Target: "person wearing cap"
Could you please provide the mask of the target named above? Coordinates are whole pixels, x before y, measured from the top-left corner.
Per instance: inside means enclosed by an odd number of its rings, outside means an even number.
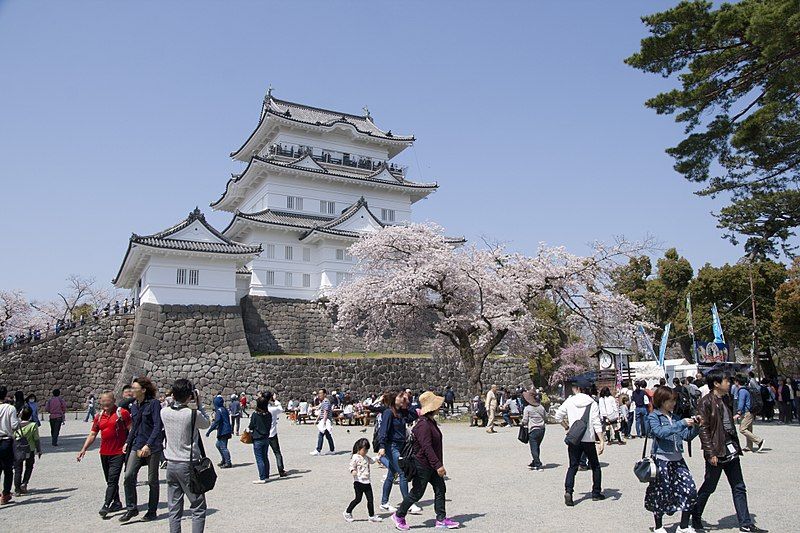
[[[238,395],[234,393],[235,394],[231,394],[228,408],[230,415],[232,429],[234,430],[236,436],[240,436],[240,425],[242,414],[240,401]]]
[[[593,481],[592,492],[592,500],[597,501],[605,499],[601,487],[601,471],[598,456],[603,453],[605,445],[598,405],[587,393],[591,390],[591,381],[581,378],[572,384],[573,394],[558,409],[555,416],[556,422],[561,423],[567,431],[588,412],[587,426],[579,445],[568,444],[569,465],[565,481],[565,505],[574,506],[573,498],[574,484],[582,454],[585,454],[592,472]],[[595,445],[595,438],[600,442]]]
[[[527,428],[529,435],[529,443],[532,459],[532,461],[529,466],[533,471],[540,471],[542,468],[542,463],[540,459],[540,446],[545,434],[545,428],[547,413],[545,409],[541,404],[541,395],[530,391],[525,391],[522,395],[527,404],[523,411],[521,425]]]
[[[429,483],[433,486],[434,494],[434,508],[436,515],[435,527],[439,529],[457,529],[460,524],[446,516],[445,501],[446,484],[444,479],[447,473],[443,463],[442,440],[442,434],[434,418],[444,401],[444,397],[438,396],[430,390],[420,395],[419,400],[420,406],[419,411],[420,417],[412,429],[414,441],[414,457],[416,464],[416,472],[412,481],[412,489],[392,516],[392,521],[398,530],[410,530],[405,518],[410,508],[422,498]]]

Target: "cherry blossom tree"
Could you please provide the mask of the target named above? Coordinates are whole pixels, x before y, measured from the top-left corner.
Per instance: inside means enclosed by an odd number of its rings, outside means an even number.
[[[31,304],[34,309],[52,320],[65,320],[69,318],[78,318],[73,316],[77,309],[88,304],[93,309],[99,309],[119,298],[117,290],[110,286],[98,285],[94,278],[72,274],[66,278],[66,288],[59,292],[56,299],[44,302],[36,301]]]
[[[9,334],[17,334],[27,329],[33,320],[35,313],[30,303],[25,296],[23,291],[19,290],[0,290],[0,336],[4,337]]]
[[[593,367],[593,352],[584,341],[579,341],[571,344],[563,348],[553,360],[555,370],[551,375],[548,383],[552,386],[573,376],[587,372]]]
[[[562,306],[568,311],[567,323],[588,341],[598,343],[605,340],[632,337],[641,309],[625,297],[610,292],[610,274],[618,261],[642,252],[644,246],[621,241],[609,246],[597,242],[592,256],[582,257],[568,253],[564,248],[541,246],[534,257],[510,252],[501,245],[456,247],[443,234],[441,228],[430,223],[387,227],[351,245],[349,252],[358,260],[356,277],[333,290],[329,297],[337,312],[337,328],[361,333],[369,340],[377,340],[388,334],[423,334],[433,332],[457,350],[474,393],[481,392],[484,363],[509,333],[522,333],[528,336],[534,331],[558,326],[534,311],[545,298]]]

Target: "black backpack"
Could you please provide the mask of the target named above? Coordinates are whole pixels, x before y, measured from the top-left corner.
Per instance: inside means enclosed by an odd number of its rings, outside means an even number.
[[[696,414],[697,403],[696,399],[692,396],[687,387],[682,386],[677,389],[678,395],[675,411],[682,418],[687,418]]]
[[[750,412],[754,417],[760,414],[763,409],[763,399],[761,393],[760,388],[750,387],[748,385],[747,389],[750,394],[751,404]]]

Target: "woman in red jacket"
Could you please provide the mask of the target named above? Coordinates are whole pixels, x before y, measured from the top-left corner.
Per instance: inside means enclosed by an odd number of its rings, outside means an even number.
[[[436,528],[455,529],[459,527],[459,523],[447,517],[445,509],[445,496],[446,488],[444,478],[446,474],[446,470],[443,464],[442,441],[442,435],[434,418],[445,399],[429,391],[422,394],[419,398],[420,406],[419,413],[420,417],[412,430],[414,442],[414,457],[416,464],[416,472],[412,479],[413,487],[409,494],[405,497],[392,518],[396,528],[404,531],[410,529],[404,518],[412,506],[422,498],[429,482],[434,490],[434,507],[436,514]]]

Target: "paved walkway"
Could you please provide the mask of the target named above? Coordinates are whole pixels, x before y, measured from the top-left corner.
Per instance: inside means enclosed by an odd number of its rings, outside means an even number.
[[[576,485],[576,507],[567,509],[562,502],[566,455],[561,427],[548,426],[542,457],[548,468],[541,472],[530,472],[526,466],[530,459],[527,446],[516,441],[517,429],[499,429],[497,435],[488,435],[482,430],[449,423],[443,428],[445,461],[449,473],[447,500],[448,513],[463,523],[463,530],[493,532],[532,530],[546,531],[647,532],[652,526],[651,518],[643,507],[645,485],[636,481],[631,468],[641,453],[642,440],[634,440],[626,446],[609,446],[603,457],[603,489],[609,500],[594,503],[588,498],[592,474],[580,471]],[[381,524],[367,523],[365,502],[355,510],[356,523],[347,524],[340,515],[352,496],[352,483],[346,467],[354,441],[363,436],[371,438],[371,430],[362,434],[359,428],[334,428],[337,455],[317,457],[308,456],[316,441],[316,430],[312,425],[295,426],[282,419],[280,427],[281,444],[290,477],[276,478],[265,485],[251,485],[257,475],[251,448],[232,439],[231,450],[235,468],[221,471],[217,486],[208,496],[209,510],[206,532],[305,531],[348,532],[393,530],[388,520]],[[30,486],[31,494],[16,499],[14,504],[0,508],[0,531],[122,531],[127,532],[167,530],[166,487],[163,481],[158,521],[151,523],[133,522],[123,526],[114,518],[104,521],[97,514],[103,498],[104,485],[96,443],[80,465],[74,459],[90,425],[69,417],[58,448],[52,448],[44,437],[42,459],[37,461]],[[800,462],[800,426],[756,425],[756,433],[767,438],[766,452],[742,458],[751,510],[759,525],[774,532],[800,531],[800,521],[796,514],[797,466]],[[722,479],[717,493],[710,499],[705,518],[720,531],[736,530],[735,516],[728,484]],[[413,531],[434,526],[431,491],[423,499],[424,514],[408,518]],[[703,464],[699,452],[687,460],[697,482],[702,480]],[[378,504],[381,478],[385,470],[373,467],[373,489]],[[206,439],[206,448],[218,462],[214,439]],[[674,532],[676,516],[666,521],[668,531]],[[399,487],[393,487],[392,503],[400,500]],[[139,486],[140,502],[146,501],[146,486]],[[184,531],[190,531],[190,524],[184,519]],[[45,422],[42,434],[50,432]]]

